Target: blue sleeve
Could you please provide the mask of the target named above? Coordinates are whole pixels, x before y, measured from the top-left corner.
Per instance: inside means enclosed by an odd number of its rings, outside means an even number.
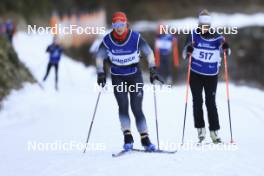
[[[144,40],[144,38],[140,36],[139,41],[139,50],[142,51],[147,57],[150,53],[151,55],[152,50],[148,43]]]
[[[107,49],[103,42],[100,44],[100,45],[96,55],[97,58],[101,58],[106,59],[108,58],[107,51]]]
[[[155,60],[153,51],[149,45],[144,39],[144,38],[140,36],[139,41],[139,45],[138,43],[139,47],[138,45],[140,51],[142,51],[146,57],[148,64],[149,68],[156,66],[155,64]]]
[[[104,72],[104,62],[107,58],[108,60],[107,49],[103,42],[100,45],[96,54],[96,63],[97,71],[98,73],[103,72]]]

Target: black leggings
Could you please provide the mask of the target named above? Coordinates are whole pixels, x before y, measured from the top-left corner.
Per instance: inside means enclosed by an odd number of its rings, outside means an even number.
[[[140,70],[136,73],[131,75],[122,76],[118,75],[112,75],[112,84],[114,87],[114,94],[118,104],[119,108],[119,117],[122,131],[129,130],[130,130],[130,125],[129,108],[129,104],[128,93],[130,96],[130,103],[132,111],[135,117],[137,129],[139,133],[147,133],[147,126],[145,117],[142,110],[143,92],[143,81],[142,76]],[[138,85],[137,88],[134,86]]]
[[[51,67],[54,66],[55,70],[55,82],[57,85],[58,81],[58,70],[59,68],[58,63],[51,63],[49,62],[47,66],[47,70],[45,75],[43,79],[45,81],[47,78],[49,74]]]
[[[204,88],[205,94],[205,103],[207,108],[209,125],[209,129],[210,131],[219,130],[220,128],[218,114],[215,100],[217,87],[218,77],[217,75],[213,76],[209,76],[201,75],[191,71],[190,78],[190,85],[193,98],[193,111],[195,126],[195,128],[201,128],[205,127],[204,117],[203,112],[203,98],[202,93]]]
[[[169,54],[170,55],[160,55],[160,66],[159,71],[162,77],[166,79],[164,80],[170,79],[168,78],[172,77],[173,74],[172,73],[173,71],[171,57],[173,57]]]

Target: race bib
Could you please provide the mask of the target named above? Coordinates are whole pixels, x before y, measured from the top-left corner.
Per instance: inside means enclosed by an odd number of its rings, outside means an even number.
[[[220,62],[221,61],[220,52],[219,50],[207,50],[203,49],[195,48],[192,55],[196,60],[201,60],[199,61],[210,63]]]

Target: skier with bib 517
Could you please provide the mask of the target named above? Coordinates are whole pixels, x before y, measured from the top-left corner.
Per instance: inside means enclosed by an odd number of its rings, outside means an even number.
[[[201,142],[205,139],[206,133],[204,118],[203,107],[203,97],[202,93],[204,89],[205,95],[205,102],[207,110],[209,126],[210,134],[213,143],[220,143],[221,139],[219,136],[218,132],[220,128],[219,120],[215,98],[216,98],[216,94],[218,79],[219,68],[221,63],[221,56],[225,51],[229,56],[231,52],[228,44],[223,36],[213,32],[209,31],[211,27],[211,17],[207,10],[204,10],[200,12],[198,19],[199,25],[192,33],[188,38],[183,52],[183,57],[186,58],[192,55],[191,61],[190,84],[193,100],[193,106],[194,124],[197,129],[198,133],[199,142]]]

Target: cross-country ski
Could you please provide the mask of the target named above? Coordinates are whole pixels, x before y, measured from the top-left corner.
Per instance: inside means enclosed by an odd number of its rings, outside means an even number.
[[[112,157],[119,157],[123,155],[128,154],[135,152],[135,153],[139,152],[140,153],[148,153],[153,154],[151,153],[156,154],[154,153],[161,154],[173,154],[177,152],[177,150],[173,151],[163,150],[159,150],[149,151],[141,149],[132,149],[130,150],[123,150],[119,152],[115,153],[112,154]]]

